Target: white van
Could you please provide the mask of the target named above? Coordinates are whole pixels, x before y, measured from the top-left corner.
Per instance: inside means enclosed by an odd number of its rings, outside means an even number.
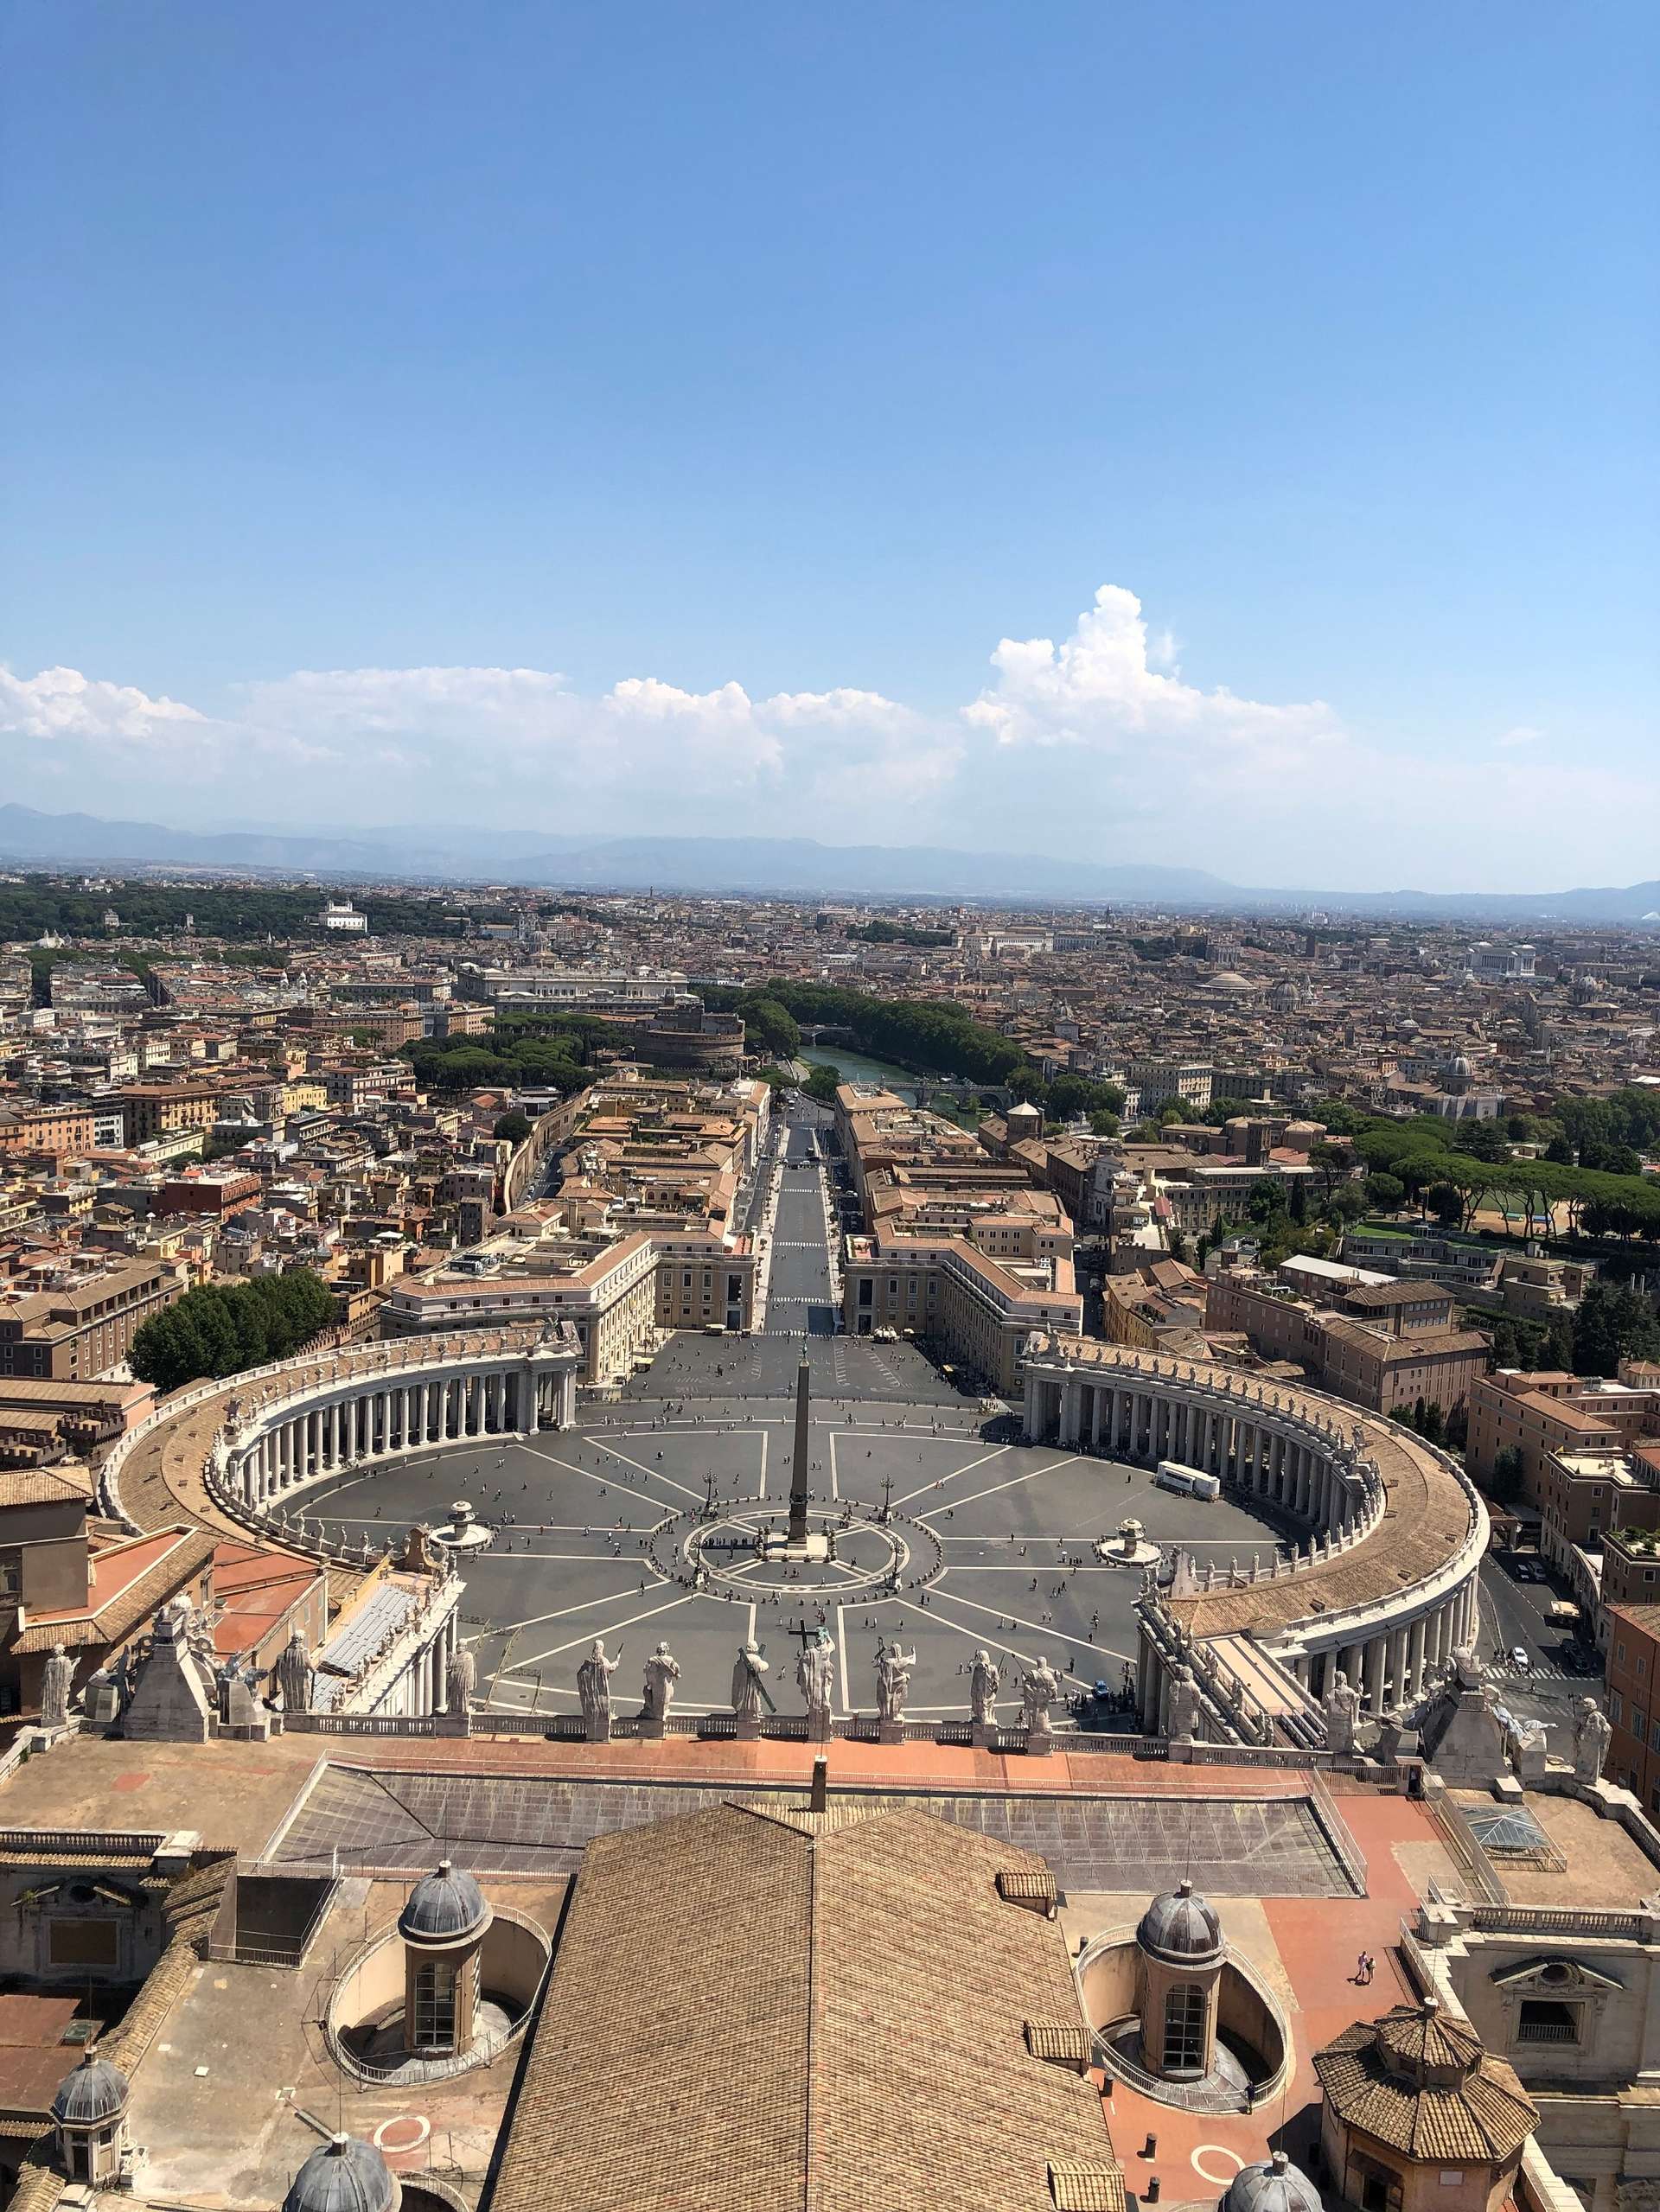
[[[1172,1460],[1159,1462],[1155,1479],[1155,1487],[1208,1501],[1218,1498],[1221,1484],[1217,1476]]]

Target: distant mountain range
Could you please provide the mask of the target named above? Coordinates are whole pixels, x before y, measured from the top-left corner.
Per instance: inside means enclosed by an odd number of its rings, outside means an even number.
[[[1378,917],[1491,920],[1523,927],[1553,922],[1637,924],[1660,921],[1660,883],[1544,893],[1365,892],[1240,887],[1202,869],[1139,864],[1106,864],[935,847],[830,846],[806,838],[633,837],[388,826],[349,833],[246,831],[196,832],[80,813],[50,814],[10,803],[0,806],[0,863],[15,867],[192,866],[218,870],[377,880],[485,881],[552,888],[958,902],[1129,903],[1186,911],[1327,913]]]

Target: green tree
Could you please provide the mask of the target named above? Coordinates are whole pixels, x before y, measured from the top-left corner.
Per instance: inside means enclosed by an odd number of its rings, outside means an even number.
[[[1660,1322],[1651,1301],[1630,1287],[1598,1281],[1587,1291],[1574,1317],[1573,1331],[1574,1372],[1585,1376],[1613,1377],[1623,1358],[1651,1359],[1660,1356]]]
[[[840,1069],[829,1062],[813,1065],[804,1087],[807,1095],[821,1103],[833,1105],[836,1093],[843,1080]]]
[[[522,1112],[514,1109],[499,1115],[493,1125],[493,1134],[495,1138],[507,1141],[515,1147],[523,1144],[533,1133],[533,1124]]]
[[[800,1050],[801,1040],[799,1025],[788,1010],[776,1000],[760,993],[753,997],[746,995],[739,1000],[737,1010],[745,1023],[745,1045],[748,1051],[763,1055],[769,1061],[795,1059]]]
[[[1405,1182],[1400,1178],[1384,1171],[1367,1177],[1363,1186],[1363,1194],[1368,1205],[1376,1210],[1385,1213],[1397,1212],[1404,1203],[1407,1194]]]
[[[1520,1447],[1512,1445],[1502,1448],[1496,1455],[1487,1487],[1490,1494],[1496,1501],[1503,1505],[1513,1504],[1520,1497],[1524,1463]]]

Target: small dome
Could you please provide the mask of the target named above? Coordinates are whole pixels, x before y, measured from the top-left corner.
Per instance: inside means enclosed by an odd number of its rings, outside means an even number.
[[[313,2151],[303,2164],[284,2200],[282,2212],[393,2212],[400,2193],[383,2156],[373,2145],[342,2132]]]
[[[1222,2201],[1219,2212],[1322,2212],[1321,2198],[1312,2183],[1283,2151],[1276,2150],[1267,2162],[1244,2166],[1232,2181]]]
[[[475,1931],[487,1917],[487,1908],[479,1884],[468,1871],[456,1869],[446,1858],[436,1871],[422,1878],[413,1888],[399,1919],[399,1929],[402,1937],[419,1942],[440,1942],[459,1939]]]
[[[1140,1947],[1165,1963],[1190,1966],[1210,1965],[1220,1959],[1223,1947],[1218,1916],[1208,1901],[1196,1893],[1191,1882],[1184,1880],[1176,1890],[1160,1895],[1152,1901],[1138,1925],[1136,1941]]]
[[[118,2119],[125,2110],[130,2093],[126,2076],[116,2067],[89,2049],[78,2066],[64,2079],[54,2100],[52,2108],[54,2119],[71,2126],[95,2126]]]

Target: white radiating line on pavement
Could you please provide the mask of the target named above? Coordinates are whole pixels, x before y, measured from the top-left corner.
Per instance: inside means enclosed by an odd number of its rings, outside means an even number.
[[[954,1601],[969,1610],[993,1613],[996,1618],[1009,1618],[1018,1629],[1026,1630],[1049,1643],[1062,1642],[1075,1651],[1082,1648],[1120,1661],[1128,1660],[1131,1654],[1096,1642],[1085,1634],[1069,1634],[1054,1624],[1041,1625],[1018,1615],[1010,1615],[1006,1609],[994,1609],[963,1597]],[[926,1610],[930,1616],[939,1610],[940,1590],[937,1587],[929,1593],[929,1602]],[[967,1633],[973,1633],[960,1622],[951,1623]]]
[[[688,1497],[696,1498],[696,1493],[655,1468],[641,1462],[603,1442],[596,1437],[591,1439],[597,1450],[645,1475],[648,1480],[655,1480]]]
[[[948,1505],[954,1509],[976,1501],[980,1499],[1002,1493],[1079,1462],[1083,1455],[1072,1455],[1066,1457],[967,1496],[943,1501],[939,1507],[918,1514],[915,1518],[929,1523],[935,1514],[944,1512]]]
[[[836,1432],[833,1428],[829,1432],[829,1457],[830,1496],[833,1501],[839,1501],[839,1477],[836,1447],[837,1444]]]
[[[1054,1632],[1039,1629],[1035,1632],[1040,1641],[1038,1648],[1044,1650],[1063,1680],[1071,1681],[1086,1689],[1093,1688],[1093,1680],[1057,1665],[1051,1654],[1056,1641],[1069,1644],[1075,1652],[1081,1643],[1087,1649],[1101,1651],[1105,1648],[1089,1644],[1083,1639],[1057,1637]],[[947,1614],[943,1617],[961,1634],[975,1638],[988,1646],[994,1645],[1028,1664],[1036,1654],[1034,1651],[1024,1651],[978,1628],[963,1623]],[[937,1592],[931,1592],[928,1612],[930,1616],[942,1612]],[[1108,1656],[1120,1659],[1127,1655],[1108,1651]],[[1021,1622],[1018,1626],[1031,1629],[1031,1623]]]
[[[763,1427],[761,1431],[761,1451],[757,1496],[764,1497],[766,1493],[769,1437],[767,1430]]]
[[[616,1635],[622,1629],[641,1622],[654,1618],[693,1601],[692,1593],[681,1593],[664,1604],[602,1624],[604,1634]],[[586,1633],[565,1642],[516,1661],[515,1673],[573,1649],[582,1643],[593,1641],[591,1633]],[[583,1610],[572,1607],[566,1611]]]
[[[895,1506],[902,1506],[910,1499],[933,1489],[938,1482],[948,1482],[1011,1450],[1012,1446],[1006,1444],[984,1454],[945,1476],[923,1484],[892,1501]],[[949,1500],[954,1504],[958,1501]]]

